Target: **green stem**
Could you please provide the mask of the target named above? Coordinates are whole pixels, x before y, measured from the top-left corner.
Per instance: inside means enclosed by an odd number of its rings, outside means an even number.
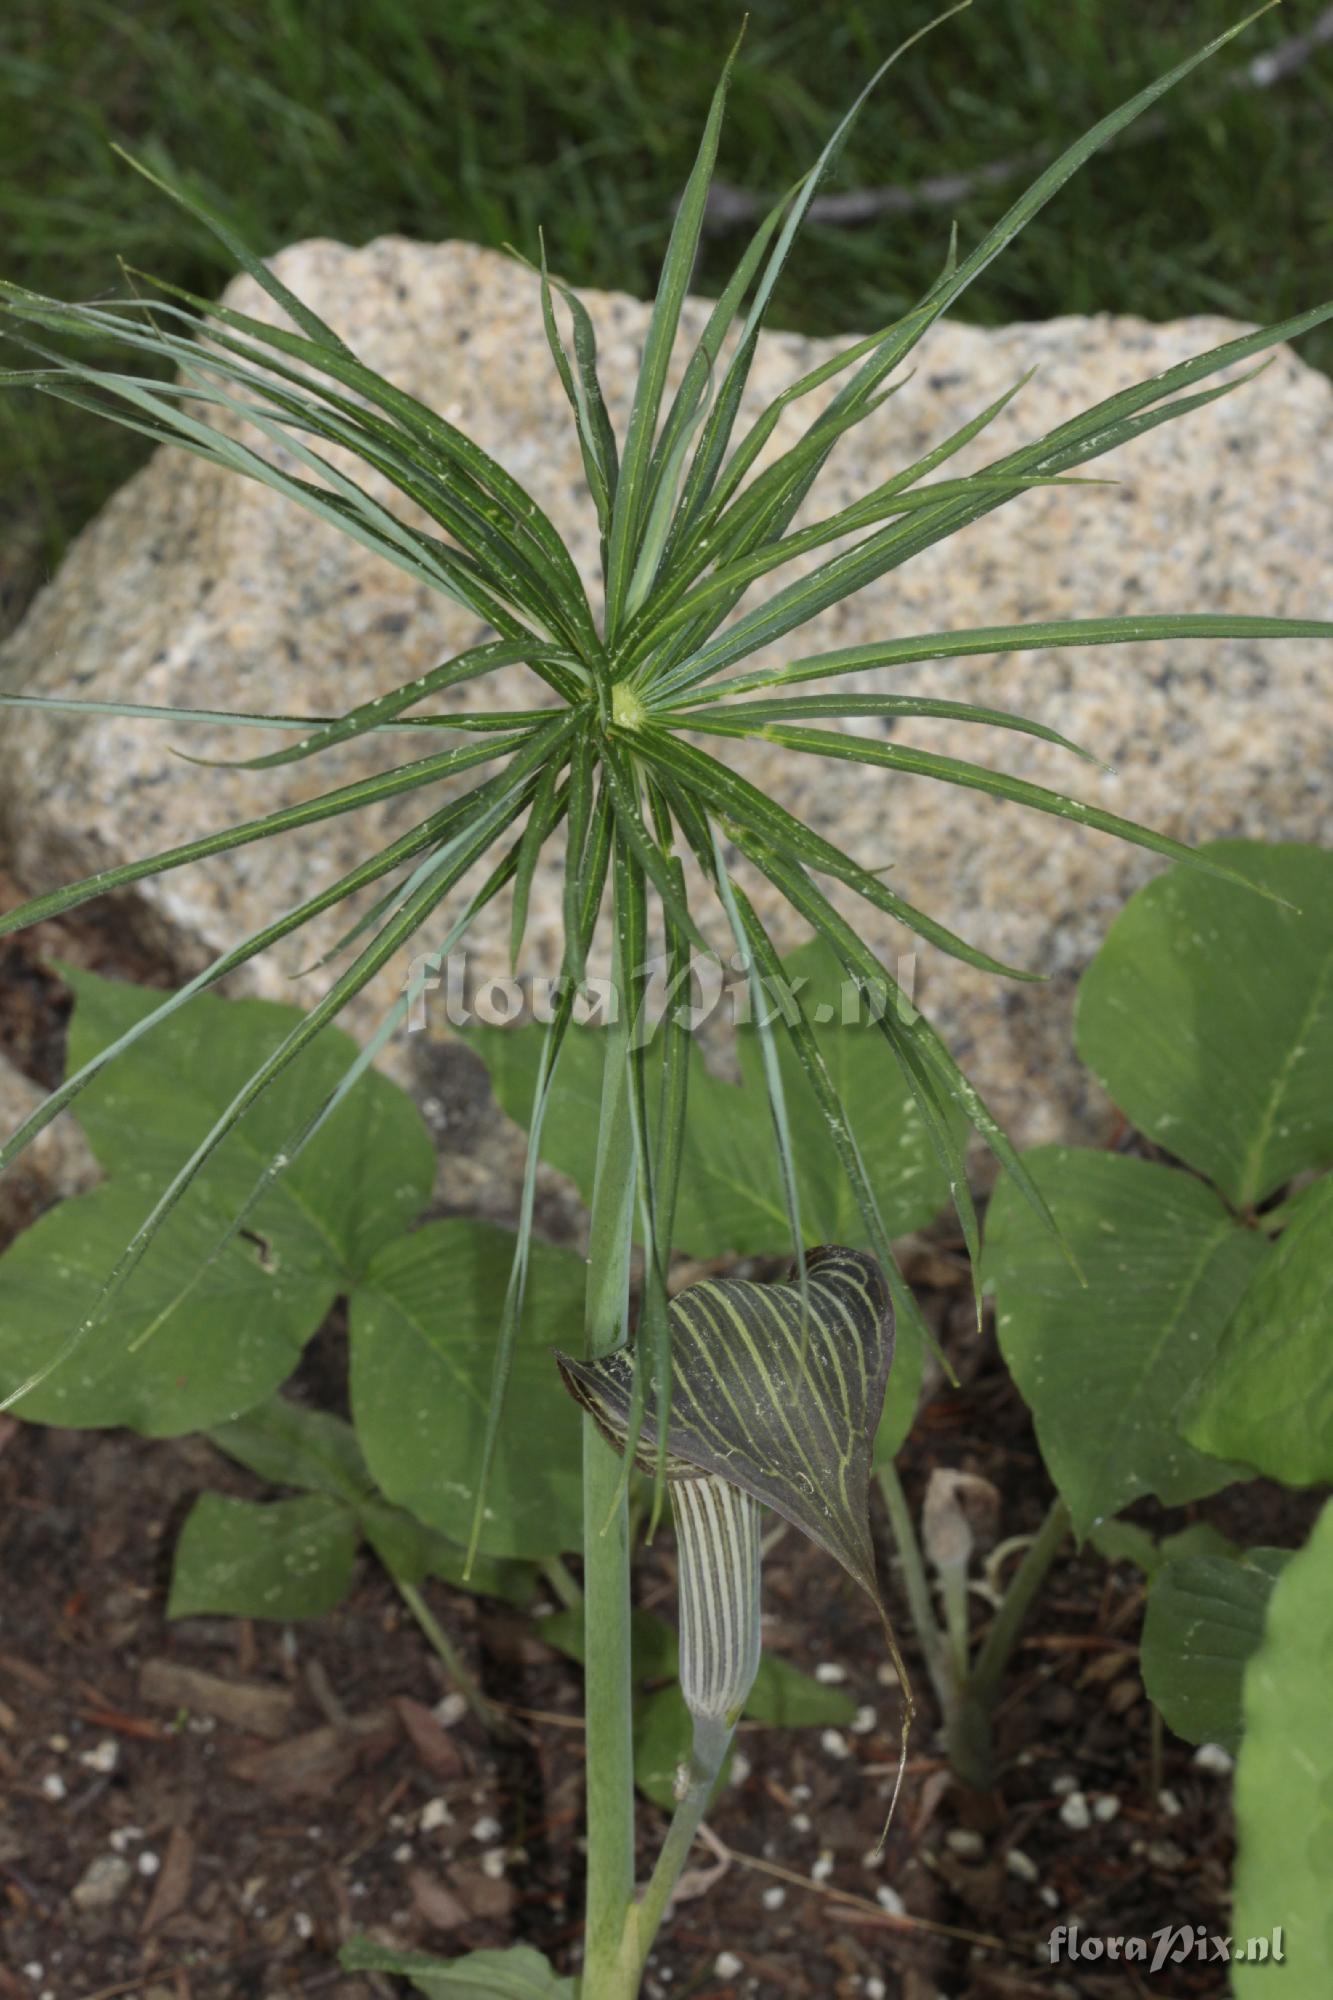
[[[628,1515],[622,1461],[589,1416],[584,1416],[583,1467],[587,1858],[585,1946],[581,2000],[635,2000],[639,1980],[630,1978],[622,1958],[622,1941],[633,1905],[635,1851]],[[621,1006],[606,1034],[598,1153],[591,1206],[584,1349],[591,1358],[622,1345],[627,1329],[632,1217],[637,1174],[628,1091],[628,1027]],[[613,997],[628,991],[618,949],[613,966]]]
[[[627,1913],[622,1950],[622,1965],[631,1995],[639,1990],[647,1957],[667,1910],[717,1782],[734,1729],[727,1724],[696,1718],[687,1787],[678,1803],[651,1877],[639,1902]]]
[[[538,1567],[555,1595],[562,1605],[568,1610],[581,1610],[584,1601],[583,1591],[563,1560],[557,1555],[540,1560]]]
[[[1040,1529],[1029,1545],[1009,1585],[978,1656],[970,1681],[969,1692],[989,1709],[994,1704],[1004,1672],[1029,1606],[1070,1528],[1070,1514],[1063,1500],[1057,1496],[1052,1502]]]
[[[926,1662],[928,1672],[938,1703],[947,1716],[958,1700],[958,1681],[952,1668],[948,1646],[935,1614],[923,1561],[906,1498],[895,1467],[887,1463],[876,1470],[901,1568],[912,1624]]]
[[[976,1658],[975,1666],[952,1706],[946,1710],[946,1735],[950,1765],[965,1783],[986,1790],[993,1783],[992,1714],[1006,1666],[1030,1604],[1070,1526],[1070,1516],[1063,1500],[1055,1498],[1042,1525],[1023,1556]]]
[[[505,1733],[508,1726],[477,1684],[417,1588],[390,1570],[396,1587],[440,1661],[473,1712],[491,1733]]]

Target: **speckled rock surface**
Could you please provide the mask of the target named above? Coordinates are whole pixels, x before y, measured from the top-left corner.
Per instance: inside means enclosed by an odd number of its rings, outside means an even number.
[[[68,1112],[43,1129],[19,1161],[0,1178],[0,1248],[56,1201],[89,1188],[98,1179],[98,1169],[88,1145]],[[0,1130],[8,1137],[45,1098],[45,1091],[11,1064],[6,1057],[0,1055]]]
[[[480,636],[474,620],[264,489],[167,450],[113,498],[0,655],[7,686],[171,704],[329,714],[400,682]],[[1285,350],[1255,384],[1096,463],[1113,487],[1027,494],[769,651],[770,660],[889,634],[1061,616],[1196,609],[1326,616],[1333,521],[1333,387]],[[995,954],[1053,975],[1045,988],[998,983],[928,949],[917,951],[915,992],[1021,1141],[1099,1135],[1110,1114],[1071,1056],[1073,985],[1122,899],[1161,864],[1096,834],[921,780],[724,745],[752,778],[876,867],[892,861],[894,887]],[[905,740],[999,764],[1194,840],[1237,834],[1310,839],[1329,834],[1331,652],[1315,643],[1192,643],[935,662],[846,683],[990,702],[1054,724],[1115,767],[1107,777],[1042,743],[936,722],[913,725]],[[385,239],[359,250],[313,241],[282,253],[281,272],[377,368],[443,410],[532,488],[592,579],[596,536],[570,424],[541,334],[530,277],[504,258],[471,246]],[[301,766],[263,774],[192,770],[165,753],[173,743],[210,757],[251,753],[254,737],[121,720],[72,721],[8,716],[5,812],[15,871],[32,891],[325,788],[390,761],[402,738],[355,744]],[[831,508],[911,459],[1035,366],[1037,376],[955,468],[970,469],[1120,387],[1229,337],[1232,323],[1204,318],[1161,326],[1107,316],[986,330],[943,324],[922,344],[912,380],[842,445],[819,491]],[[181,970],[193,968],[411,823],[419,809],[407,799],[141,885],[144,915]],[[648,308],[624,297],[591,295],[612,415],[621,426]],[[766,335],[749,389],[751,411],[831,350],[830,343]],[[314,997],[334,974],[289,977],[316,953],[290,944],[250,968],[248,985],[276,997]],[[529,945],[534,967],[550,970],[560,914],[554,861],[536,882]],[[478,979],[505,971],[508,910],[500,903],[476,929],[471,966]],[[459,705],[529,704],[534,684],[523,669],[455,692]],[[911,937],[857,905],[863,934],[890,956],[914,951]],[[402,985],[401,966],[360,1002],[350,1024],[364,1032]],[[402,1072],[426,1071],[424,1040],[403,1037],[389,1059]],[[803,932],[765,897],[784,944]],[[249,311],[264,310],[248,279],[230,295]]]

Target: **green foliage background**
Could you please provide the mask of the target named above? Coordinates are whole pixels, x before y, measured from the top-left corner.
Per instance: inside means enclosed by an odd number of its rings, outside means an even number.
[[[382,233],[515,244],[531,254],[544,223],[555,269],[575,282],[651,294],[675,195],[683,183],[717,72],[743,8],[713,0],[506,0],[379,0],[370,8],[354,0],[10,0],[0,20],[0,232],[8,277],[61,297],[88,297],[118,286],[113,252],[207,294],[230,275],[216,243],[109,153],[115,139],[225,209],[261,252],[315,233],[358,243]],[[1272,320],[1310,302],[1333,243],[1333,182],[1327,172],[1333,47],[1269,91],[1228,89],[1236,71],[1314,22],[1320,0],[1289,0],[1254,27],[1218,67],[1167,100],[1159,126],[1133,134],[1070,185],[967,299],[967,316],[992,321],[1109,309],[1160,318],[1208,311]],[[974,0],[973,8],[916,50],[867,107],[827,191],[915,183],[1063,144],[1143,82],[1247,11],[1234,0]],[[719,166],[724,181],[770,195],[788,182],[792,160],[811,158],[879,56],[939,11],[937,0],[752,0]],[[147,451],[140,441],[37,398],[0,404],[0,618],[55,563],[66,541]],[[954,205],[844,228],[814,225],[778,290],[772,323],[824,334],[885,323],[935,278]],[[994,221],[1022,182],[1006,182],[955,204],[964,249]],[[714,292],[743,240],[736,228],[708,237],[696,282]],[[1316,366],[1333,363],[1333,333],[1318,331],[1301,349]]]

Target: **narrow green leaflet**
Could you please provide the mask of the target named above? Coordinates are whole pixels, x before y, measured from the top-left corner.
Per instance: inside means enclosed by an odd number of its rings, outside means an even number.
[[[1207,1176],[1238,1210],[1262,1201],[1302,1170],[1333,1166],[1333,851],[1303,845],[1224,840],[1198,851],[1295,905],[1287,909],[1189,869],[1175,869],[1144,886],[1120,913],[1080,986],[1075,1024],[1078,1053],[1133,1122],[1158,1144]]]
[[[1258,1548],[1219,1554],[1183,1555],[1168,1560],[1151,1582],[1144,1622],[1140,1657],[1145,1689],[1171,1729],[1192,1743],[1218,1743],[1234,1752],[1241,1736],[1241,1686],[1244,1667],[1260,1642],[1269,1595],[1290,1554],[1286,1550]]]
[[[355,1518],[341,1501],[316,1494],[262,1504],[209,1493],[201,1496],[188,1516],[176,1548],[167,1616],[176,1619],[200,1613],[220,1613],[243,1617],[300,1618],[320,1616],[336,1607],[347,1591],[360,1538]]]
[[[1181,1415],[1182,1432],[1195,1449],[1234,1460],[1289,1485],[1317,1485],[1333,1479],[1333,1217],[1333,1178],[1330,1174],[1297,1199],[1290,1222],[1251,1283],[1221,1339],[1214,1358]]]
[[[1239,1847],[1232,1931],[1238,1941],[1272,1937],[1274,1926],[1282,1926],[1283,1962],[1277,1971],[1259,1963],[1257,1952],[1232,1966],[1235,2000],[1325,2000],[1333,1954],[1333,1905],[1327,1892],[1333,1875],[1333,1704],[1329,1699],[1329,1664],[1333,1657],[1333,1501],[1324,1507],[1304,1548],[1291,1557],[1272,1591],[1261,1644],[1246,1666],[1243,1688],[1243,1736],[1235,1776],[1235,1806]]]
[[[1184,1443],[1177,1429],[1180,1404],[1216,1351],[1222,1331],[1268,1251],[1262,1236],[1239,1225],[1214,1193],[1195,1178],[1140,1159],[1063,1147],[1039,1147],[1022,1156],[1087,1280],[1084,1287],[1043,1225],[1006,1179],[998,1188],[988,1215],[982,1278],[997,1294],[997,1330],[1002,1353],[1033,1415],[1043,1458],[1069,1508],[1080,1537],[1144,1493],[1173,1506],[1218,1490],[1243,1472]]]
[[[370,1471],[387,1497],[463,1547],[469,1541],[491,1386],[495,1337],[510,1280],[514,1243],[511,1233],[489,1225],[453,1219],[430,1223],[380,1250],[350,1299],[351,1391],[354,1424]],[[499,1432],[480,1541],[483,1554],[532,1558],[575,1550],[581,1539],[579,1424],[573,1411],[551,1399],[551,1347],[574,1336],[581,1319],[584,1270],[582,1259],[534,1238],[530,1247],[529,1296],[532,1302],[516,1341],[507,1395],[506,1422]]]

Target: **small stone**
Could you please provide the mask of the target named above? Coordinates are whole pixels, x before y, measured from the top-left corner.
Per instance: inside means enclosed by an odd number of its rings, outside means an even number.
[[[1077,1779],[1070,1774],[1060,1774],[1051,1780],[1049,1788],[1053,1795],[1063,1797],[1077,1790],[1078,1786]]]
[[[314,1934],[314,1921],[307,1912],[298,1910],[292,1915],[292,1926],[297,1937],[303,1940],[309,1940]]]
[[[437,1797],[428,1801],[421,1810],[418,1823],[420,1832],[432,1832],[452,1823],[452,1815],[445,1798]]]
[[[866,1996],[866,2000],[886,2000],[887,1990],[885,1982],[877,1975],[871,1974],[866,1976],[863,1982],[863,1990]]]
[[[840,1731],[830,1728],[822,1732],[820,1740],[821,1747],[826,1754],[838,1760],[846,1759],[851,1753],[849,1744]]]
[[[906,1914],[905,1904],[898,1892],[888,1885],[880,1885],[875,1892],[876,1900],[883,1909],[892,1915],[901,1916]]]
[[[761,1900],[764,1907],[772,1912],[781,1908],[785,1902],[786,1892],[782,1886],[775,1884],[765,1889],[762,1893]]]
[[[145,1877],[152,1877],[157,1875],[161,1867],[160,1857],[153,1851],[145,1849],[138,1854],[137,1863],[138,1872]]]
[[[1158,1795],[1158,1805],[1165,1816],[1172,1817],[1180,1816],[1183,1810],[1182,1804],[1178,1796],[1172,1790],[1163,1788]]]
[[[1194,1767],[1210,1775],[1223,1776],[1229,1775],[1234,1768],[1234,1759],[1224,1747],[1215,1743],[1205,1743],[1196,1750],[1193,1760]]]
[[[59,1802],[67,1796],[67,1789],[64,1781],[58,1773],[48,1773],[41,1780],[41,1790],[45,1798],[54,1802]]]
[[[1038,1890],[1039,1898],[1045,1906],[1051,1909],[1057,1909],[1060,1904],[1060,1899],[1056,1890],[1051,1885],[1044,1885]]]
[[[876,1709],[870,1704],[860,1705],[850,1726],[852,1734],[863,1735],[872,1733],[877,1726],[878,1718]]]
[[[809,1801],[812,1795],[810,1785],[799,1783],[791,1787],[789,1795],[793,1803],[799,1806]]]
[[[800,1812],[792,1816],[790,1823],[791,1829],[799,1833],[804,1834],[811,1831],[812,1823],[808,1815]]]
[[[88,1910],[106,1907],[118,1900],[132,1880],[132,1871],[127,1861],[115,1853],[98,1855],[91,1863],[71,1893],[71,1899],[79,1909]]]
[[[431,1712],[436,1720],[445,1728],[453,1727],[462,1720],[468,1710],[465,1698],[457,1692],[450,1692],[434,1705]]]
[[[714,1971],[717,1977],[728,1980],[737,1977],[743,1970],[743,1962],[734,1952],[724,1951],[719,1953],[714,1962]]]
[[[846,1670],[842,1665],[832,1662],[821,1662],[814,1668],[814,1678],[819,1682],[826,1685],[839,1685],[847,1680]]]
[[[891,1663],[883,1661],[876,1669],[876,1679],[879,1685],[888,1688],[895,1688],[899,1686],[899,1678]]]
[[[392,1852],[392,1859],[399,1864],[406,1864],[413,1859],[414,1851],[411,1842],[402,1842]]]
[[[58,1754],[68,1751],[70,1747],[70,1739],[62,1733],[56,1733],[47,1738],[47,1747]]]
[[[506,1872],[507,1858],[504,1848],[496,1848],[486,1852],[481,1858],[481,1870],[488,1879],[500,1880]]]
[[[834,1870],[835,1858],[831,1850],[826,1848],[821,1850],[811,1868],[811,1879],[818,1883],[828,1880]]]
[[[876,1869],[882,1865],[885,1856],[880,1848],[865,1851],[861,1857],[861,1866],[867,1870]]]
[[[119,1745],[114,1738],[103,1738],[92,1748],[79,1754],[79,1762],[84,1766],[98,1773],[107,1774],[114,1772],[119,1761]]]
[[[1092,1816],[1086,1796],[1080,1790],[1074,1789],[1064,1796],[1059,1815],[1062,1824],[1072,1831],[1083,1831],[1088,1829],[1092,1823]]]
[[[494,1841],[502,1831],[501,1823],[492,1816],[486,1815],[476,1821],[471,1830],[473,1838],[482,1843]]]
[[[1185,1853],[1175,1842],[1168,1840],[1159,1840],[1148,1843],[1146,1850],[1147,1858],[1157,1867],[1166,1872],[1175,1872],[1187,1865],[1188,1857]]]
[[[973,1830],[955,1827],[946,1834],[946,1844],[955,1855],[967,1859],[978,1859],[984,1854],[985,1844],[981,1835]]]
[[[1018,1879],[1031,1884],[1037,1882],[1039,1873],[1037,1866],[1022,1849],[1012,1848],[1005,1853],[1005,1865],[1008,1872]]]
[[[743,1785],[751,1776],[753,1767],[750,1760],[743,1752],[737,1751],[732,1758],[729,1782],[734,1786]]]
[[[1092,1804],[1092,1815],[1097,1822],[1105,1824],[1116,1818],[1122,1806],[1119,1798],[1113,1795],[1099,1795]]]
[[[35,1960],[26,1963],[22,1969],[26,1977],[35,1982],[42,1977],[44,1968],[41,1962]]]

